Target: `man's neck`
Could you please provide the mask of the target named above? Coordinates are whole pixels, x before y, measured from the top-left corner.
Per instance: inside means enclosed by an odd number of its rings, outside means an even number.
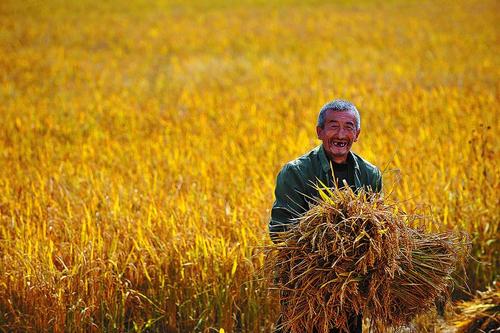
[[[347,164],[347,158],[346,158],[342,160],[332,160],[333,163],[338,164]]]
[[[328,156],[328,153],[327,155],[328,159],[332,162],[338,164],[347,164],[348,162],[348,155],[343,157],[338,157]]]

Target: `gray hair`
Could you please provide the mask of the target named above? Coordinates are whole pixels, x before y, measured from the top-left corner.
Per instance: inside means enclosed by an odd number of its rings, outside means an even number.
[[[361,126],[360,114],[356,107],[350,102],[343,100],[337,99],[327,103],[322,107],[318,116],[317,127],[324,128],[325,119],[326,111],[330,110],[338,112],[347,111],[351,111],[354,113],[356,121],[356,128],[359,130]]]

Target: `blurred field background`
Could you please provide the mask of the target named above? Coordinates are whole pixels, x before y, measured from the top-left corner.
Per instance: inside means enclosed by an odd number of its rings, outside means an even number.
[[[472,235],[474,259],[467,266],[470,290],[484,290],[499,275],[499,206],[500,171],[499,158],[499,1],[238,1],[221,0],[165,1],[1,1],[0,10],[0,329],[4,331],[99,332],[147,331],[190,332],[268,332],[276,318],[278,302],[257,273],[264,260],[257,247],[268,244],[267,225],[276,175],[283,164],[319,144],[314,133],[318,109],[331,98],[346,98],[356,103],[362,115],[362,133],[353,150],[385,170],[385,193],[403,202],[403,208],[432,216],[436,223],[427,227],[433,230],[466,230]]]

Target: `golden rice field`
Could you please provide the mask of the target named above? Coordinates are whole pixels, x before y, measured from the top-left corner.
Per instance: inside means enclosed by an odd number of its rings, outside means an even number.
[[[499,40],[500,4],[496,0],[428,1],[264,1],[260,0],[126,1],[0,1],[0,331],[98,332],[151,331],[182,332],[268,332],[277,315],[278,302],[258,273],[264,259],[258,248],[269,243],[267,228],[276,174],[282,165],[318,144],[314,125],[320,107],[333,97],[354,101],[362,115],[362,133],[354,150],[384,170],[385,195],[401,201],[404,209],[425,214],[437,222],[427,227],[434,230],[466,230],[471,234],[474,260],[469,261],[467,281],[472,291],[485,289],[499,275],[500,167],[499,153],[500,45]]]

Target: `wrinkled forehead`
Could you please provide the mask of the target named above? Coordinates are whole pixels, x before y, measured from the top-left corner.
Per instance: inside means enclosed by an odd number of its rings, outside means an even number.
[[[351,122],[356,125],[356,116],[353,110],[348,110],[338,111],[330,109],[326,111],[325,117],[325,121],[336,121],[346,123]]]

